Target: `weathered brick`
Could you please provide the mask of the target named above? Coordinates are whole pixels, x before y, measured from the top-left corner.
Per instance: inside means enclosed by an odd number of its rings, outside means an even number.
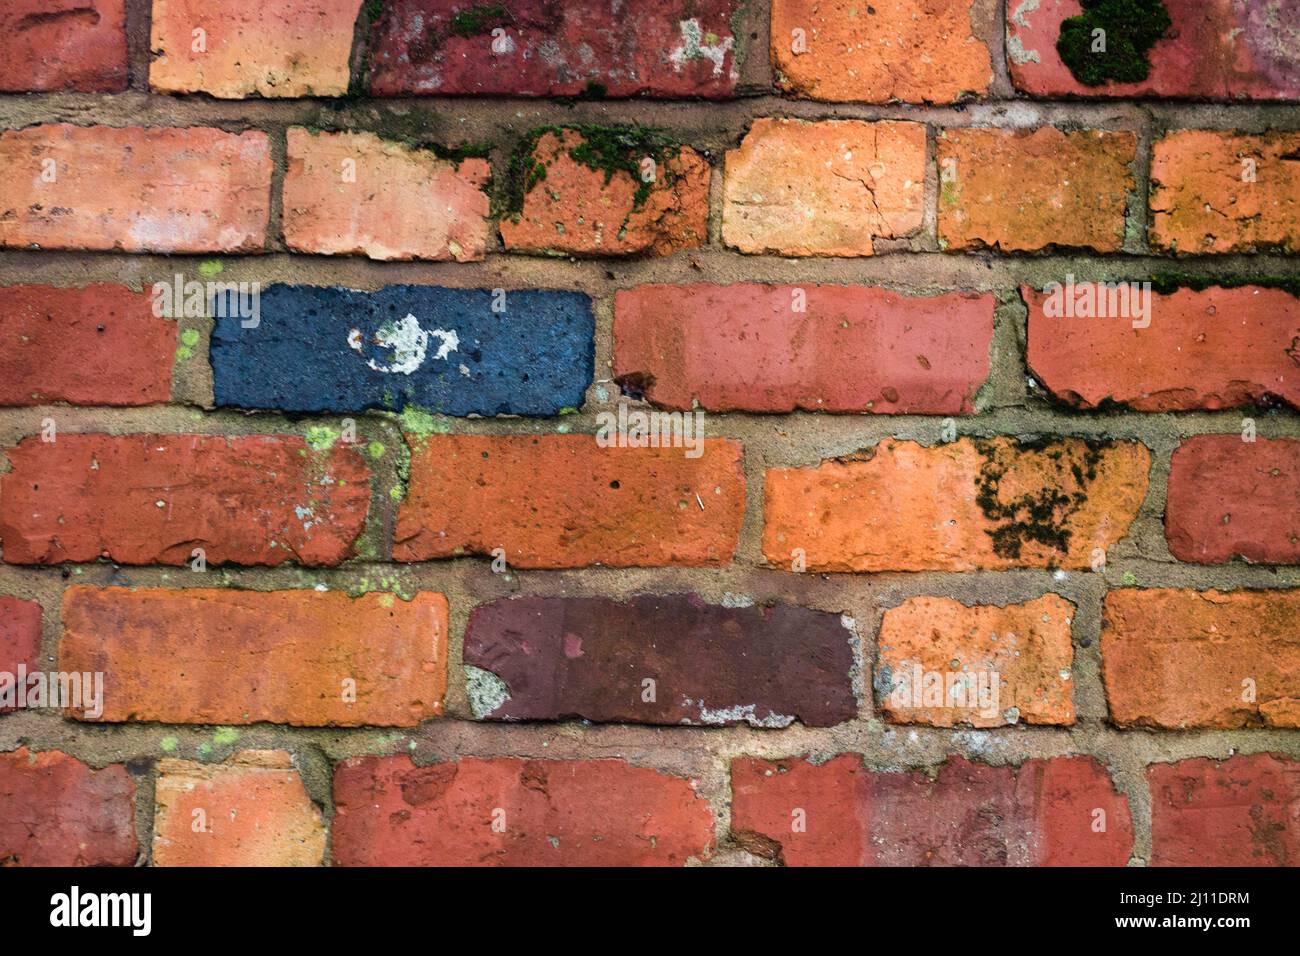
[[[1123,589],[1110,591],[1105,598],[1101,642],[1103,673],[1112,720],[1119,725],[1180,729],[1189,728],[1300,727],[1300,589],[1222,592],[1169,589]]]
[[[773,761],[742,757],[732,761],[732,834],[744,846],[793,866],[1124,866],[1132,852],[1133,830],[1127,801],[1114,787],[1105,767],[1090,757],[1027,760],[1020,767],[979,765],[953,755],[932,776],[922,770],[904,773],[870,771],[856,754],[845,754],[819,764],[800,758]]]
[[[1169,294],[1150,293],[1148,316],[1133,311],[1133,289],[1130,285],[1127,315],[1122,290],[1091,283],[1073,292],[1074,316],[1063,312],[1071,287],[1061,282],[1059,290],[1040,291],[1022,286],[1021,294],[1028,305],[1028,362],[1033,376],[1062,401],[1076,408],[1097,409],[1116,402],[1137,410],[1157,412],[1231,408],[1278,399],[1300,409],[1300,299],[1285,291],[1251,286],[1237,288],[1179,289]],[[1099,302],[1105,294],[1105,315],[1078,315],[1079,306],[1090,312],[1086,298],[1093,294]]]
[[[1165,532],[1171,553],[1179,560],[1207,564],[1225,563],[1239,556],[1252,563],[1300,564],[1300,439],[1261,439],[1246,443],[1240,434],[1195,436],[1184,440],[1172,455],[1165,515]]]
[[[922,226],[926,143],[925,126],[914,122],[812,121],[762,118],[755,121],[738,148],[727,152],[723,195],[722,236],[724,243],[746,253],[767,253],[791,256],[868,256],[874,254],[876,242],[907,237]]]
[[[449,415],[553,415],[581,405],[592,378],[594,321],[590,299],[582,293],[509,289],[502,298],[490,290],[465,290],[412,285],[388,286],[376,292],[277,284],[260,291],[260,324],[248,329],[234,313],[217,320],[211,349],[216,405],[280,410],[349,412],[375,408],[399,410],[409,405]]]
[[[1012,79],[1017,89],[1042,97],[1086,96],[1196,98],[1238,101],[1244,99],[1295,99],[1300,97],[1300,49],[1277,20],[1284,15],[1276,4],[1195,0],[1162,0],[1173,24],[1148,52],[1150,72],[1144,80],[1129,82],[1106,81],[1093,87],[1077,80],[1058,54],[1056,43],[1064,20],[1082,14],[1080,0],[1007,0],[1008,58]],[[1122,52],[1112,48],[1107,55],[1122,56]]]
[[[511,566],[561,568],[600,564],[616,567],[676,565],[723,565],[732,560],[745,507],[741,444],[725,439],[704,440],[700,457],[688,459],[683,448],[600,447],[594,435],[560,434],[537,436],[434,435],[424,439],[411,435],[410,491],[399,512],[393,552],[395,561],[416,561],[471,554],[488,555],[500,547]]]
[[[110,93],[125,90],[128,82],[128,65],[125,23],[125,0],[7,0],[0,12],[0,92],[58,91],[63,90]]]
[[[434,151],[382,139],[369,132],[315,132],[292,126],[287,132],[288,159],[283,190],[285,241],[293,251],[333,255],[363,255],[376,260],[478,260],[485,257],[488,230],[489,200],[484,188],[491,171],[486,159],[469,157],[458,163],[438,157]]]
[[[1052,126],[1029,130],[978,128],[945,129],[938,136],[940,183],[938,226],[940,244],[947,250],[995,249],[1010,252],[1081,248],[1105,252],[1118,252],[1123,245],[1128,197],[1135,184],[1133,169],[1137,142],[1134,133],[1087,130],[1064,132]]]
[[[263,252],[270,209],[271,164],[268,135],[257,130],[236,134],[208,128],[80,127],[58,123],[0,132],[0,167],[12,173],[0,180],[0,246],[130,252],[183,253],[211,252],[248,253]]]
[[[78,288],[60,288],[44,285],[20,285],[0,287],[0,405],[37,405],[58,402],[80,405],[134,406],[168,402],[178,334],[176,322],[154,316],[148,292],[136,292],[121,285],[99,284]]]
[[[275,3],[248,3],[241,0],[152,0],[150,86],[162,92],[203,92],[219,98],[337,96],[348,92],[350,51],[361,0],[281,0]],[[195,30],[203,30],[201,48],[196,50]]]
[[[1145,446],[1131,442],[1091,443],[1068,437],[1024,445],[1002,436],[994,439],[963,439],[926,448],[914,442],[887,439],[858,457],[824,461],[816,467],[771,469],[766,472],[763,552],[770,564],[790,568],[799,548],[808,571],[895,571],[1001,569],[1019,567],[1089,568],[1097,555],[1125,536],[1146,494],[1151,455]]]
[[[261,592],[244,590],[91,588],[76,586],[65,591],[59,661],[62,669],[105,674],[104,722],[143,721],[191,724],[249,724],[263,721],[298,726],[411,726],[442,713],[446,682],[447,601],[440,593],[418,592],[409,601],[389,593],[370,592],[354,598],[337,591],[296,590]]]
[[[932,414],[972,413],[976,391],[988,378],[995,303],[993,295],[956,292],[938,296],[911,296],[875,287],[810,285],[799,286],[758,284],[716,285],[645,285],[615,293],[614,370],[619,380],[657,405],[687,411],[697,406],[713,411],[789,412],[795,410]]]
[[[19,669],[24,667],[28,673],[40,670],[39,658],[41,638],[42,610],[40,604],[6,595],[0,595],[0,715],[16,710]],[[6,701],[11,702],[12,706],[6,706]]]
[[[561,130],[542,130],[533,144],[523,143],[524,154],[513,162],[523,206],[499,221],[502,240],[507,249],[591,256],[649,255],[662,257],[707,242],[708,198],[711,168],[706,158],[690,147],[646,145],[633,132]],[[633,163],[639,171],[636,177],[619,163]],[[597,136],[609,139],[609,145],[591,142]],[[648,185],[643,177],[653,174],[653,182]]]
[[[1148,766],[1147,777],[1152,803],[1152,865],[1211,867],[1248,866],[1294,866],[1300,863],[1300,830],[1295,811],[1300,801],[1300,763],[1279,755],[1236,755],[1224,761],[1198,758]]]
[[[1053,593],[1023,604],[967,606],[951,598],[916,597],[884,612],[878,642],[876,682],[881,710],[890,721],[948,727],[964,724],[980,727],[995,727],[1018,723],[1058,725],[1074,724],[1072,623],[1076,609],[1072,603]]]
[[[739,73],[737,42],[732,23],[741,6],[740,0],[595,0],[558,4],[544,0],[515,0],[507,5],[467,5],[458,0],[389,0],[371,34],[369,58],[370,93],[381,96],[416,94],[626,97],[630,96],[726,98],[733,92]]]
[[[416,768],[407,756],[353,758],[342,763],[334,774],[333,860],[339,865],[538,866],[673,866],[712,855],[713,821],[708,802],[696,794],[692,781],[611,759],[585,761],[465,758]]]
[[[317,453],[298,437],[278,435],[243,436],[58,434],[52,443],[33,436],[5,450],[13,470],[0,478],[0,534],[7,563],[48,564],[104,558],[123,564],[188,564],[200,547],[208,564],[278,565],[290,560],[305,565],[334,565],[349,557],[370,508],[369,471],[357,449],[342,445]]]
[[[852,689],[854,630],[841,615],[789,605],[728,607],[707,604],[694,595],[642,595],[623,603],[606,598],[514,598],[481,605],[472,612],[464,639],[464,663],[491,672],[504,683],[503,697],[488,695],[474,709],[490,719],[558,720],[573,715],[597,722],[724,725],[742,723],[763,727],[785,727],[797,719],[807,726],[830,726],[856,717],[857,705]]]
[[[985,95],[993,78],[991,59],[985,38],[995,34],[996,0],[889,0],[865,6],[853,0],[772,0],[772,56],[779,86],[786,91],[819,100],[872,102],[950,103],[968,94]]]
[[[322,866],[327,836],[320,811],[309,798],[289,752],[250,750],[236,753],[228,762],[218,765],[171,759],[159,761],[156,788],[152,865],[159,866]]]
[[[134,784],[120,763],[97,770],[59,751],[32,753],[22,747],[12,752],[0,754],[0,865],[45,867],[90,866],[131,866],[135,863],[137,844],[134,827]]]
[[[1300,252],[1300,177],[1296,171],[1296,156],[1300,151],[1300,132],[1271,132],[1260,135],[1246,135],[1230,131],[1182,130],[1173,132],[1153,144],[1150,242],[1155,249],[1183,254],[1203,254],[1278,250],[1291,253]]]

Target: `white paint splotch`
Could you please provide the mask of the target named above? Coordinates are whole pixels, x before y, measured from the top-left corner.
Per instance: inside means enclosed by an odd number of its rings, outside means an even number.
[[[373,336],[373,344],[379,348],[391,350],[392,360],[386,364],[371,357],[366,358],[367,365],[373,370],[385,373],[410,375],[420,368],[428,357],[430,338],[438,339],[440,343],[433,356],[435,360],[446,360],[450,354],[458,349],[459,339],[456,330],[432,329],[424,330],[414,315],[408,313],[405,317],[394,323],[387,323],[379,328]],[[354,327],[348,334],[348,345],[352,350],[365,354],[365,344],[362,332]]]

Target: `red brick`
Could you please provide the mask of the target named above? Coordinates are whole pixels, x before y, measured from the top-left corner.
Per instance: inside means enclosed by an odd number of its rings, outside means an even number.
[[[663,256],[705,244],[707,237],[708,198],[711,169],[707,160],[691,147],[665,148],[661,156],[624,156],[639,165],[649,158],[653,163],[654,184],[639,198],[644,182],[624,169],[598,169],[573,153],[586,143],[586,137],[574,128],[542,132],[531,150],[522,209],[500,221],[501,237],[506,249],[584,255],[642,255]]]
[[[1051,126],[1030,130],[975,128],[941,130],[938,140],[940,182],[938,225],[940,245],[949,251],[989,249],[1013,252],[1079,248],[1107,252],[1118,252],[1123,245],[1128,196],[1135,186],[1133,170],[1137,142],[1134,133],[1091,130],[1064,132]]]
[[[904,238],[918,231],[922,225],[926,143],[925,127],[915,122],[813,121],[762,118],[755,121],[738,149],[727,151],[722,216],[722,241],[742,252],[791,256],[867,256],[875,254],[876,242]]]
[[[994,76],[986,39],[996,32],[996,0],[886,0],[868,5],[852,0],[772,0],[772,57],[780,88],[811,99],[881,103],[900,101],[915,103],[950,103],[968,94],[985,95]],[[795,47],[795,30],[801,30],[799,53]]]
[[[1056,43],[1062,21],[1083,12],[1079,0],[1007,0],[1008,32],[1008,60],[1015,88],[1042,97],[1086,96],[1191,98],[1234,101],[1300,98],[1300,48],[1286,38],[1286,28],[1275,19],[1284,16],[1277,4],[1196,0],[1162,0],[1173,24],[1149,52],[1150,74],[1143,82],[1121,83],[1110,81],[1097,87],[1077,82],[1057,52]]]
[[[117,285],[101,284],[74,289],[32,284],[0,287],[0,405],[37,405],[58,402],[80,405],[134,406],[168,402],[178,333],[177,323],[154,316],[150,295]]]
[[[350,57],[356,22],[362,0],[279,0],[275,3],[250,4],[242,0],[152,0],[150,86],[162,92],[204,92],[219,98],[341,96],[349,91]],[[202,49],[195,51],[195,30],[204,30]]]
[[[473,554],[488,555],[500,547],[512,567],[561,568],[601,564],[614,567],[727,564],[735,551],[744,509],[744,481],[741,444],[730,440],[708,439],[699,458],[686,458],[684,448],[600,447],[594,435],[560,435],[540,436],[407,436],[413,447],[408,495],[399,511],[393,554],[396,561],[416,561]]]
[[[1109,592],[1104,602],[1101,643],[1103,674],[1113,722],[1122,726],[1141,726],[1175,730],[1190,728],[1300,727],[1300,589],[1221,592],[1168,589],[1122,589]]]
[[[14,752],[0,754],[0,865],[45,867],[90,866],[131,866],[135,863],[137,846],[134,828],[134,785],[123,766],[116,764],[97,770],[57,750],[31,754],[24,746]]]
[[[1202,254],[1267,251],[1300,252],[1300,175],[1295,174],[1296,156],[1300,151],[1300,132],[1271,132],[1261,135],[1245,135],[1229,131],[1183,130],[1173,132],[1154,143],[1151,173],[1151,243],[1154,249],[1182,254]]]
[[[700,284],[683,286],[647,285],[617,292],[615,299],[614,368],[619,379],[661,407],[689,410],[696,404],[710,411],[788,412],[796,410],[930,414],[972,413],[976,392],[988,377],[995,302],[993,295],[957,292],[931,297],[910,296],[879,288],[852,286],[738,284],[725,286]],[[807,311],[794,312],[796,301]]]
[[[816,467],[768,469],[765,480],[763,554],[772,565],[791,568],[794,549],[803,549],[807,571],[958,571],[1028,567],[1090,568],[1098,548],[1103,552],[1126,535],[1146,494],[1151,455],[1144,445],[1128,442],[1095,444],[1071,437],[1024,445],[1002,436],[994,439],[963,439],[930,447],[890,438],[857,457],[824,461]]]
[[[7,0],[0,12],[0,92],[70,91],[111,93],[126,90],[128,81],[128,65],[125,23],[125,0]]]
[[[1102,296],[1101,286],[1094,283],[1074,292],[1075,314],[1068,317],[1062,310],[1070,288],[1060,282],[1060,292],[1022,287],[1022,296],[1029,306],[1028,361],[1032,375],[1059,399],[1076,408],[1097,409],[1112,401],[1140,411],[1158,412],[1231,408],[1278,399],[1300,409],[1300,299],[1282,290],[1256,287],[1193,289],[1183,288],[1166,295],[1150,293],[1150,315],[1118,315],[1124,309],[1118,288],[1113,308],[1110,290],[1105,291],[1107,316],[1079,317],[1077,310],[1080,294]]]
[[[328,451],[312,452],[301,438],[281,435],[240,436],[59,434],[53,443],[33,436],[6,450],[12,469],[0,479],[0,534],[7,563],[48,564],[104,558],[123,564],[189,564],[195,548],[203,548],[207,564],[278,565],[290,560],[305,565],[336,565],[352,554],[352,546],[364,526],[369,505],[369,471],[357,450],[341,444]]]
[[[335,816],[332,829],[334,862],[341,865],[496,866],[672,866],[711,855],[713,846],[713,818],[707,801],[696,794],[692,781],[611,759],[583,761],[465,758],[417,768],[407,756],[350,758],[337,768],[334,780]]]
[[[1194,436],[1185,440],[1172,455],[1164,525],[1170,552],[1179,560],[1207,564],[1225,563],[1239,556],[1252,563],[1300,564],[1300,439],[1259,439],[1246,443],[1239,434]]]
[[[309,589],[265,592],[243,590],[90,588],[77,586],[65,592],[59,662],[64,671],[103,672],[106,689],[102,722],[144,721],[190,724],[249,724],[263,721],[298,726],[411,726],[442,713],[446,681],[447,602],[441,594],[420,591],[409,600],[376,591],[352,598],[341,592]]]
[[[1015,723],[1065,725],[1074,724],[1072,623],[1076,606],[1054,593],[1023,604],[967,606],[950,598],[916,597],[884,612],[878,639],[877,688],[881,710],[890,721],[946,727],[967,724],[978,727],[996,727]]]
[[[456,24],[456,13],[494,9],[490,4],[475,5],[456,0],[388,0],[371,34],[369,60],[370,93],[384,97],[410,94],[548,96],[580,95],[726,98],[732,94],[738,78],[737,41],[731,25],[742,4],[736,0],[588,0],[559,4],[543,0],[512,0],[499,16],[486,16],[471,24]],[[505,31],[494,38],[493,29]]]
[[[1234,756],[1221,762],[1202,757],[1147,767],[1147,778],[1152,798],[1152,865],[1211,867],[1248,866],[1296,866],[1300,861],[1300,821],[1295,810],[1300,803],[1300,763],[1281,756],[1262,754]]]
[[[0,675],[13,675],[8,677],[0,676],[0,700],[12,694],[16,704],[17,682],[20,667],[24,667],[28,673],[42,669],[39,664],[42,623],[42,608],[38,603],[0,594]],[[0,702],[0,714],[11,712],[17,707],[6,707]]]
[[[859,755],[845,754],[820,764],[801,758],[771,761],[743,756],[732,761],[732,834],[744,846],[792,866],[1124,866],[1132,852],[1133,829],[1126,799],[1116,791],[1105,767],[1089,757],[1029,760],[1019,767],[991,767],[950,756],[933,777],[924,771],[898,772],[868,770]]]
[[[264,249],[270,204],[271,161],[267,134],[254,131],[236,134],[206,128],[86,127],[57,124],[0,132],[0,165],[13,173],[0,180],[0,246],[8,247],[156,253],[259,252]],[[42,179],[46,170],[53,170],[54,182]]]
[[[433,151],[382,139],[370,133],[312,132],[298,126],[287,130],[288,162],[283,191],[285,241],[295,251],[333,255],[364,255],[376,260],[476,260],[484,258],[488,233],[489,200],[484,188],[491,171],[485,159],[471,158],[458,163],[438,158]]]
[[[327,837],[320,810],[312,803],[287,751],[249,751],[239,752],[222,766],[170,759],[158,763],[152,865],[159,866],[322,866]]]

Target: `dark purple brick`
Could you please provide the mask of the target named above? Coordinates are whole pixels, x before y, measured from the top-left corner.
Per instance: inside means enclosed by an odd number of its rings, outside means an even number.
[[[623,603],[605,598],[521,598],[498,600],[473,610],[464,640],[464,663],[492,673],[504,683],[507,697],[501,701],[501,687],[471,671],[469,688],[476,715],[490,719],[552,720],[575,716],[599,722],[726,725],[745,722],[756,726],[783,727],[797,719],[810,726],[830,726],[854,717],[858,708],[852,685],[854,631],[841,615],[789,605],[730,607],[707,604],[694,595],[644,595]],[[653,700],[646,700],[649,679],[653,681]]]

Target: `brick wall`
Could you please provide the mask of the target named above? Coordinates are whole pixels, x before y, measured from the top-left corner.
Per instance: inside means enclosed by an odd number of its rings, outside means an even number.
[[[1148,38],[1073,0],[704,0],[463,3],[459,0],[58,0],[9,0],[0,29],[0,672],[103,676],[102,706],[0,699],[0,862],[27,864],[1224,864],[1300,864],[1300,108],[1300,45],[1276,4],[1149,2]],[[618,424],[691,411],[702,413],[703,441],[638,448]]]

